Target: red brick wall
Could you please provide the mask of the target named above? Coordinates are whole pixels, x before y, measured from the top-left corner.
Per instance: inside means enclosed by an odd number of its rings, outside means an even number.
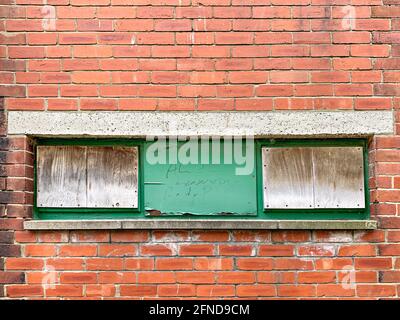
[[[328,297],[365,298],[400,297],[400,18],[400,1],[396,0],[143,0],[47,0],[48,7],[40,0],[2,0],[0,4],[0,92],[7,110],[267,110],[305,109],[392,110],[396,117],[396,136],[374,137],[370,152],[372,216],[381,225],[377,231],[203,231],[170,231],[27,232],[22,229],[23,219],[31,216],[32,194],[32,151],[27,137],[7,137],[4,111],[0,115],[2,124],[0,132],[0,187],[0,295],[11,298],[66,297],[124,297],[131,298],[154,297]],[[55,30],[48,30],[53,20],[44,20],[53,7],[56,13]],[[346,20],[347,13],[354,13],[356,20]],[[354,287],[347,282],[355,274]]]

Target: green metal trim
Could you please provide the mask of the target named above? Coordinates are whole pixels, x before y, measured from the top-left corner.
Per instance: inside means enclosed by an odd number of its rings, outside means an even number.
[[[118,145],[123,146],[136,146],[139,148],[138,203],[138,208],[133,209],[109,208],[92,208],[94,209],[76,208],[71,209],[65,208],[38,208],[36,202],[36,151],[34,162],[34,218],[37,219],[59,220],[60,219],[67,220],[118,219],[206,219],[229,219],[233,220],[240,219],[279,220],[364,220],[370,217],[368,175],[368,143],[367,139],[295,139],[288,140],[282,139],[256,139],[254,151],[255,155],[256,175],[257,193],[256,197],[257,205],[257,216],[211,215],[201,215],[199,216],[189,215],[154,217],[148,216],[144,209],[144,145],[148,142],[143,139],[93,139],[81,138],[73,139],[55,138],[46,139],[41,138],[36,140],[34,144],[35,152],[37,145],[85,145],[108,146]],[[364,209],[274,209],[264,210],[263,205],[263,193],[262,170],[261,148],[265,146],[271,147],[326,146],[360,146],[363,148],[364,164],[364,178],[365,200],[366,205]]]
[[[364,220],[370,217],[368,174],[368,141],[365,139],[300,139],[296,140],[270,139],[268,140],[257,140],[256,143],[257,156],[256,160],[257,166],[257,174],[258,210],[259,216],[263,216],[267,219],[276,220],[334,220],[353,219]],[[338,147],[343,146],[359,146],[363,148],[364,184],[365,208],[359,209],[348,209],[342,208],[336,209],[265,209],[263,202],[263,174],[261,150],[262,147],[314,147],[332,146]]]

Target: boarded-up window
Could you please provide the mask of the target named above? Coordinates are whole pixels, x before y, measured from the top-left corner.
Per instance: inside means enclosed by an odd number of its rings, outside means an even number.
[[[79,207],[94,208],[138,208],[138,147],[125,147],[59,146],[38,146],[37,151],[37,206],[42,207],[56,207],[75,208]]]
[[[282,148],[276,147],[272,148],[262,147],[263,173],[264,201],[264,209],[295,209],[312,208],[316,209],[341,208],[365,208],[363,152],[362,147],[294,147]]]

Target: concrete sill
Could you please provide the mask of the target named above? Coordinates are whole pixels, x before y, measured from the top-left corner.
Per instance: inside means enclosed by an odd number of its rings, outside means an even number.
[[[168,219],[161,220],[139,219],[134,220],[30,220],[23,223],[26,230],[101,230],[132,229],[192,229],[279,229],[326,230],[354,230],[358,229],[367,230],[377,229],[377,222],[373,220],[251,220],[247,219],[227,220],[206,219],[200,220]]]

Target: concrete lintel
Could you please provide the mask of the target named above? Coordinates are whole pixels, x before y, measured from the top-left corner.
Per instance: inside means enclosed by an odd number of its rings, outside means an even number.
[[[393,134],[393,115],[391,111],[290,111],[268,112],[240,112],[236,111],[216,112],[151,112],[147,111],[121,112],[93,111],[62,112],[52,111],[8,111],[8,134],[53,137],[135,137],[158,136],[243,136],[248,135],[256,137],[335,137],[366,136],[382,134]]]
[[[28,230],[75,230],[136,229],[167,229],[171,230],[182,229],[257,229],[287,229],[330,230],[354,230],[358,229],[365,230],[377,229],[377,222],[372,220],[252,220],[248,219],[226,220],[207,219],[201,220],[169,219],[158,219],[154,220],[148,219],[136,219],[134,220],[30,220],[24,222],[24,228]]]

